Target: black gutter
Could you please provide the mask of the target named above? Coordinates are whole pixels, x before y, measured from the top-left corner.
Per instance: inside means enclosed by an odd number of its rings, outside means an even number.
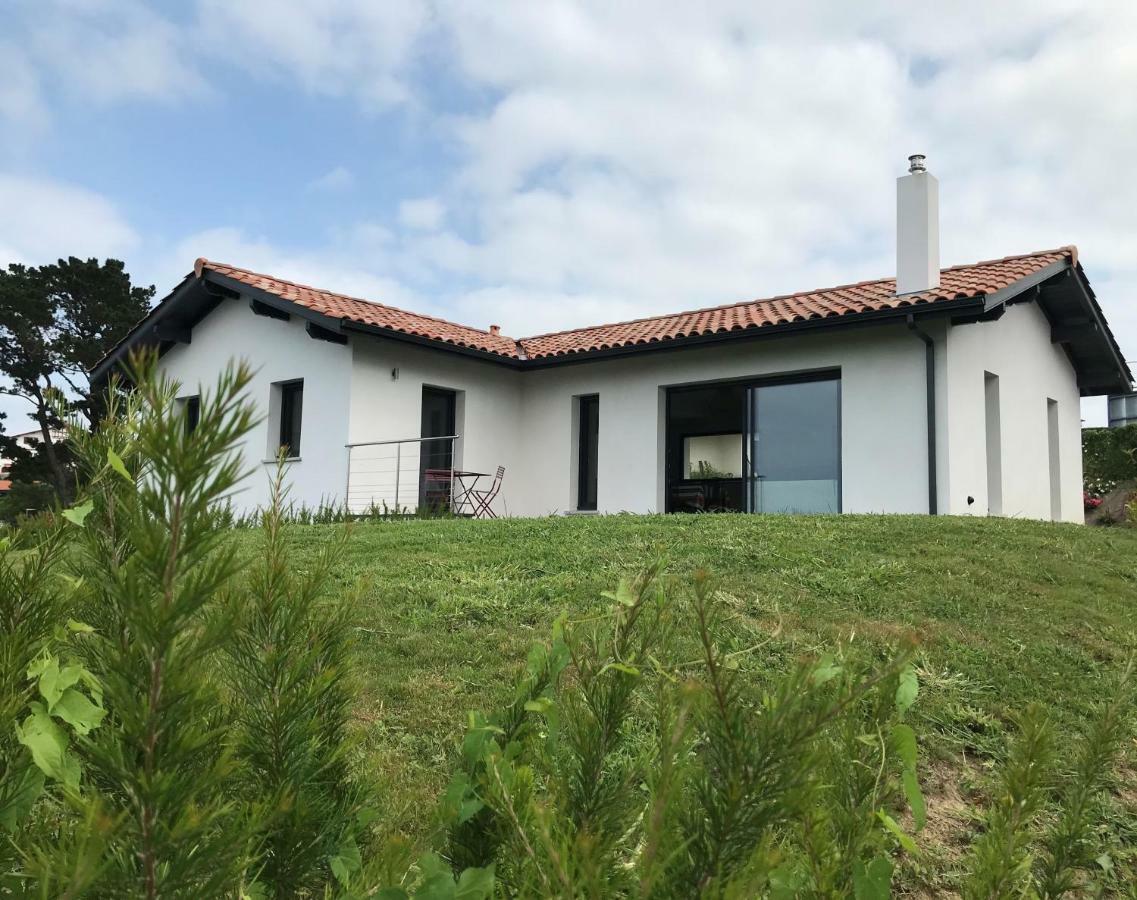
[[[345,332],[354,332],[383,338],[474,358],[510,368],[521,368],[526,360],[506,356],[474,347],[465,346],[444,341],[411,334],[393,329],[357,322],[346,318],[338,320],[340,328]],[[304,315],[298,309],[297,314]]]
[[[907,313],[906,320],[907,328],[925,343],[927,432],[928,450],[927,468],[928,472],[929,514],[936,515],[938,511],[936,432],[936,407],[935,348],[934,339],[916,324],[914,313]]]
[[[280,313],[294,314],[336,334],[361,333],[469,357],[517,370],[545,368],[637,355],[647,352],[677,350],[732,341],[775,338],[808,332],[876,325],[909,317],[913,308],[924,307],[923,315],[953,315],[984,312],[984,296],[945,299],[909,306],[837,315],[626,345],[620,345],[593,350],[537,357],[509,357],[495,352],[420,336],[393,329],[325,315],[264,290],[207,269],[199,279],[190,275],[145,319],[136,326],[91,372],[92,379],[102,378],[132,344],[140,332],[171,312],[178,297],[195,284],[213,285],[234,296],[242,295]]]
[[[911,305],[904,307],[836,315],[770,325],[680,337],[665,340],[616,346],[581,352],[526,358],[507,357],[488,351],[449,343],[404,332],[345,319],[339,320],[341,328],[346,332],[356,332],[476,358],[515,369],[527,370],[553,367],[640,355],[646,352],[677,350],[744,340],[769,339],[809,332],[870,326],[900,321],[910,316]],[[962,312],[983,312],[984,296],[918,304],[918,308],[926,308],[925,316],[956,315]],[[304,308],[293,305],[293,311],[302,316],[306,314]]]

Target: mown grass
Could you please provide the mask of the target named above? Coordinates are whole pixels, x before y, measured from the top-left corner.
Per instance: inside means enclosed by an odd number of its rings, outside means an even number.
[[[388,803],[382,811],[385,828],[422,841],[431,830],[438,795],[445,785],[468,708],[489,709],[507,697],[530,643],[545,636],[559,612],[582,617],[605,603],[598,595],[660,556],[667,558],[671,594],[682,603],[687,581],[698,568],[708,569],[727,609],[725,644],[741,652],[740,665],[756,679],[785,670],[792,659],[851,643],[882,654],[911,635],[918,641],[922,691],[913,713],[928,761],[933,817],[938,782],[953,793],[982,790],[983,773],[1005,742],[1010,714],[1034,700],[1046,706],[1065,736],[1079,732],[1087,709],[1137,645],[1137,529],[1101,529],[1004,520],[902,517],[617,516],[495,521],[423,520],[356,525],[339,578],[345,590],[362,582],[358,613],[361,691],[357,710],[363,769],[377,781]],[[1137,839],[1137,793],[1123,785],[1113,816],[1114,852],[1128,858]],[[919,882],[932,886],[954,860],[953,837],[929,828],[932,849]],[[293,527],[287,536],[299,567],[328,533],[328,526]],[[255,533],[237,533],[240,541],[256,541]]]

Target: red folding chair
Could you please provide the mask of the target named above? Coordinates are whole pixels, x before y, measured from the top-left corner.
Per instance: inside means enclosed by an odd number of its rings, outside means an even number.
[[[504,466],[498,466],[493,482],[488,489],[480,491],[474,489],[470,493],[470,497],[474,510],[473,515],[477,518],[487,517],[492,518],[498,517],[491,507],[493,501],[499,493],[505,469]]]

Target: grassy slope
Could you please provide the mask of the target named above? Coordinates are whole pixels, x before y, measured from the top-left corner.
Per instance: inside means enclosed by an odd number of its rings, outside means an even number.
[[[507,694],[531,641],[544,637],[553,618],[563,609],[575,617],[598,605],[598,594],[661,553],[678,590],[696,568],[708,568],[731,610],[727,640],[733,650],[749,647],[780,623],[781,635],[742,663],[756,675],[785,669],[788,660],[850,640],[881,647],[908,632],[921,640],[922,692],[916,709],[926,750],[953,774],[940,781],[959,782],[959,759],[982,759],[1002,742],[1008,713],[1033,700],[1044,703],[1067,728],[1076,730],[1104,675],[1117,668],[1137,642],[1137,530],[1096,529],[1002,520],[901,517],[802,518],[729,516],[627,517],[488,521],[427,521],[357,526],[341,576],[346,585],[365,578],[359,622],[365,681],[359,711],[367,763],[393,804],[383,812],[389,827],[421,836],[428,827],[467,708],[490,708]],[[290,534],[300,563],[327,531],[318,527],[295,528]]]

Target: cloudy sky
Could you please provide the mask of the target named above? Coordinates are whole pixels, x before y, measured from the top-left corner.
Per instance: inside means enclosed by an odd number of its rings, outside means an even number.
[[[375,0],[0,0],[0,262],[46,263],[67,254],[122,257],[135,280],[168,291],[200,255],[478,325],[500,323],[513,336],[890,275],[894,264],[894,180],[911,152],[924,152],[941,182],[942,260],[947,265],[1075,243],[1125,354],[1137,357],[1137,102],[1137,3],[1022,0],[904,4],[883,0],[812,2],[494,2]],[[1085,404],[1088,422],[1104,423],[1103,402]]]

